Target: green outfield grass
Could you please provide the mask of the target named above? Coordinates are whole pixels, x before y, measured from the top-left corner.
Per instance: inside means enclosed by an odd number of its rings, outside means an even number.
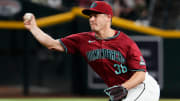
[[[108,99],[106,98],[1,98],[0,101],[108,101]],[[180,101],[180,99],[162,99],[159,101]]]

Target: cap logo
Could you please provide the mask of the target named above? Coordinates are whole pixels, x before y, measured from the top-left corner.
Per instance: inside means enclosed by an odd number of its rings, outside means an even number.
[[[93,2],[90,7],[91,8],[93,8],[97,6],[97,3]]]

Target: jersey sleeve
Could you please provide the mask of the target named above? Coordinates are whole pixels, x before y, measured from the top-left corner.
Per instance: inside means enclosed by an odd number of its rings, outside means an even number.
[[[141,53],[139,48],[135,42],[133,44],[132,43],[128,52],[127,60],[127,64],[130,71],[145,71],[146,73],[146,64],[144,59]]]
[[[79,48],[80,46],[79,45],[81,44],[79,44],[81,40],[80,41],[80,36],[77,34],[73,34],[66,37],[62,38],[59,39],[60,44],[63,46],[66,53],[74,54],[79,52]]]

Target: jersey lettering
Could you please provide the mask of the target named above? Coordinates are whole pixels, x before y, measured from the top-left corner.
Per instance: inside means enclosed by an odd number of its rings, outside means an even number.
[[[98,59],[108,59],[117,61],[123,63],[125,63],[125,59],[121,53],[119,51],[107,49],[95,49],[97,50],[92,50],[87,52],[86,55],[87,55],[88,61],[94,61]]]

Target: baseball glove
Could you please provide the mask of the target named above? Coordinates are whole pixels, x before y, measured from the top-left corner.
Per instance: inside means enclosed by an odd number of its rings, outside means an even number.
[[[128,92],[127,89],[120,85],[117,85],[113,86],[104,90],[105,93],[110,97],[110,101],[119,101],[123,99],[127,96]]]

